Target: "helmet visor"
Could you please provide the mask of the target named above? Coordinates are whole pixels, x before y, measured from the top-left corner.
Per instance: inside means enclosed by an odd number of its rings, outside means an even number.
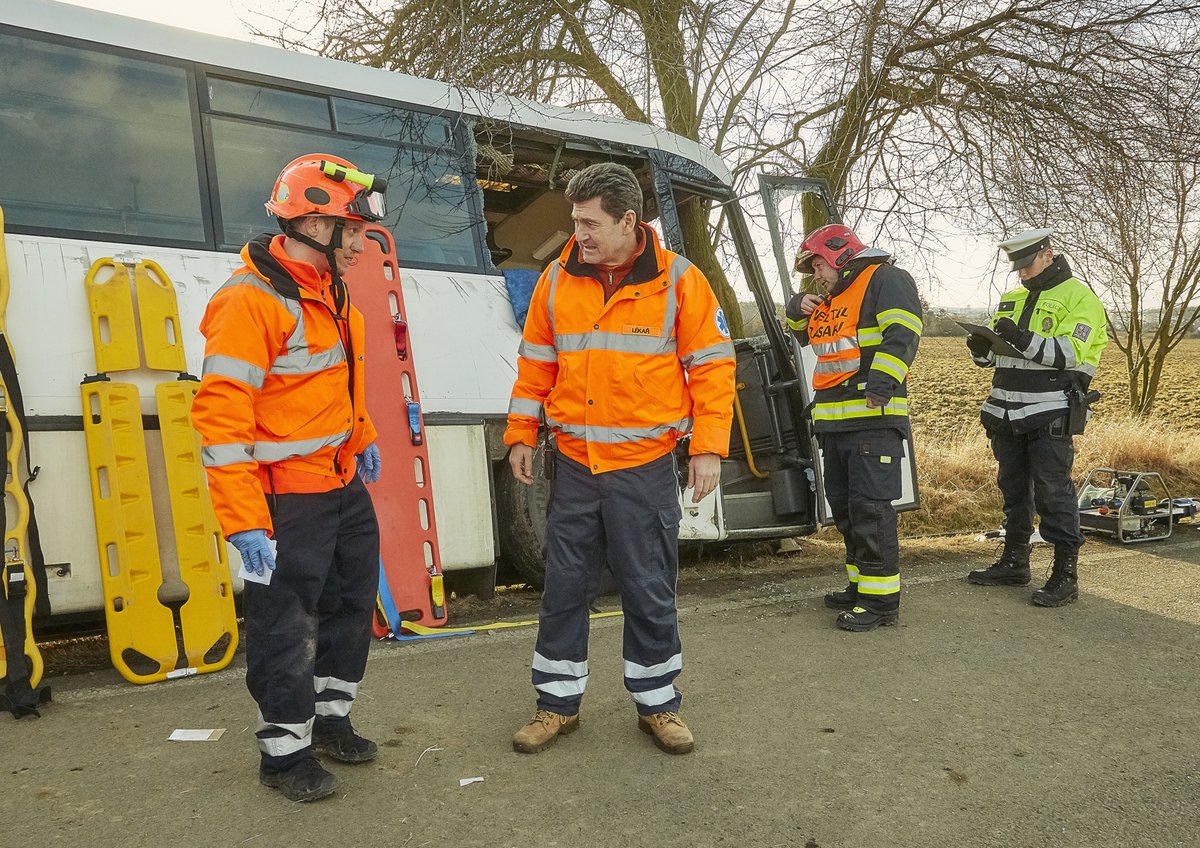
[[[363,189],[357,194],[347,207],[348,212],[361,218],[366,221],[376,223],[380,222],[385,218],[387,210],[385,197],[383,193]]]

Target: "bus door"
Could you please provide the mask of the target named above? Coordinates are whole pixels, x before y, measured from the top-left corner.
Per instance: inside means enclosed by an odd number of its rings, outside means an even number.
[[[780,323],[780,310],[758,260],[749,224],[729,186],[701,176],[663,151],[650,152],[663,235],[668,247],[685,255],[708,274],[714,265],[724,273],[737,298],[743,332],[733,340],[737,363],[735,406],[728,456],[722,463],[721,482],[709,517],[698,505],[685,504],[680,540],[733,540],[798,536],[817,529],[810,436],[790,339]],[[729,233],[732,238],[717,245],[696,242],[698,228],[707,238],[710,223]]]
[[[817,291],[811,276],[793,272],[795,259],[806,234],[821,226],[842,221],[825,180],[767,175],[759,175],[760,192],[785,304],[796,291]],[[893,503],[898,511],[915,509],[920,505],[911,433],[905,440],[906,461],[903,466],[902,496]],[[812,375],[817,358],[809,346],[801,347],[792,334],[788,333],[794,359],[800,374],[800,390],[805,408],[813,401]],[[817,458],[813,468],[818,491],[824,492],[821,476],[820,448],[809,427],[810,455]],[[829,505],[823,494],[815,500],[818,522],[825,526],[833,523]]]

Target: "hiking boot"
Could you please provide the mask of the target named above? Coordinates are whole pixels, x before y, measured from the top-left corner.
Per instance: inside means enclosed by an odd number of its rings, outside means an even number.
[[[1077,579],[1077,552],[1056,552],[1050,576],[1045,586],[1035,592],[1032,597],[1033,603],[1044,607],[1059,607],[1076,600],[1078,596]]]
[[[340,762],[352,764],[364,763],[374,760],[377,754],[377,744],[356,734],[351,725],[347,722],[343,724],[323,727],[318,723],[314,724],[312,740],[314,748]]]
[[[837,617],[836,623],[839,628],[854,632],[867,632],[882,626],[893,626],[899,624],[899,608],[883,611],[870,610],[860,606],[856,606],[851,609],[840,613]]]
[[[517,752],[531,754],[540,752],[554,743],[560,735],[569,735],[579,727],[579,716],[566,716],[546,710],[540,709],[535,712],[534,717],[515,734],[513,740],[513,749]]]
[[[1005,544],[1003,552],[998,560],[987,568],[974,570],[967,575],[966,581],[977,585],[994,586],[1027,586],[1031,580],[1030,563],[1030,554],[1032,546],[1028,544],[1021,545]]]
[[[260,767],[260,784],[277,790],[289,800],[300,802],[315,801],[330,795],[337,789],[337,781],[335,776],[323,768],[319,761],[313,756],[308,756],[283,771],[269,771]]]
[[[652,736],[657,747],[664,752],[671,754],[688,754],[695,748],[693,735],[677,712],[660,712],[649,715],[639,715],[638,720],[639,728],[645,733]]]
[[[856,606],[858,593],[856,584],[849,584],[844,590],[836,591],[824,594],[824,603],[827,608],[848,611],[852,609]]]

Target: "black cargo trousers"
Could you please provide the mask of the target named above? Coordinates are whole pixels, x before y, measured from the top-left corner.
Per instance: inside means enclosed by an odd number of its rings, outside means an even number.
[[[818,433],[823,456],[823,484],[834,520],[845,541],[848,570],[852,586],[857,585],[857,605],[873,612],[892,612],[899,608],[900,592],[897,514],[892,502],[902,494],[903,433],[893,428],[868,429]]]
[[[327,492],[268,495],[277,546],[275,571],[268,586],[247,581],[243,595],[247,641],[247,686],[260,711],[256,734],[265,769],[281,770],[310,755],[314,719],[334,725],[345,722],[364,673],[369,650],[379,571],[379,528],[370,496],[357,473],[348,485]]]
[[[987,429],[993,453],[998,463],[997,483],[1003,497],[1006,543],[1019,546],[1028,544],[1033,532],[1033,519],[1035,508],[1039,518],[1042,538],[1054,545],[1056,554],[1076,554],[1085,541],[1079,522],[1078,501],[1071,475],[1074,457],[1073,440],[1060,419],[1028,433],[1017,434],[999,429]]]

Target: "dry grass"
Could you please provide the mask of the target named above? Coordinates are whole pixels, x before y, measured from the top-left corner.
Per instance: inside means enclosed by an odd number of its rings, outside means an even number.
[[[973,366],[966,358],[962,339],[923,339],[910,382],[915,443],[922,509],[902,516],[901,531],[908,535],[973,531],[1000,526],[1001,500],[995,485],[996,464],[979,422],[978,409],[990,383],[990,372]],[[1163,475],[1174,496],[1200,496],[1200,392],[1191,376],[1200,370],[1200,342],[1186,342],[1172,357],[1165,390],[1155,414],[1145,419],[1133,418],[1125,408],[1124,364],[1114,356],[1106,360],[1094,384],[1106,395],[1085,435],[1076,439],[1075,476],[1078,484],[1092,467],[1112,467],[1124,470],[1155,471]]]

